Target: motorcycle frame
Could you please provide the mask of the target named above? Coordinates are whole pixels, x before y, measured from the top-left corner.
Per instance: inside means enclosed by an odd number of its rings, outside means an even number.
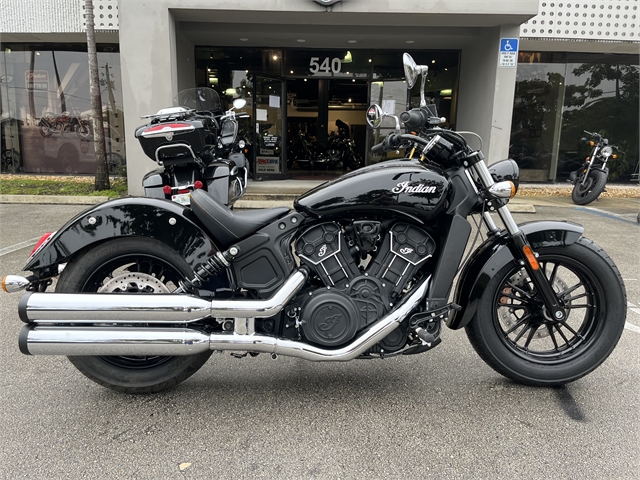
[[[454,186],[448,210],[438,218],[436,225],[441,228],[440,248],[422,304],[428,310],[445,307],[454,279],[458,272],[472,229],[466,216],[481,212],[482,222],[489,232],[489,238],[471,256],[464,266],[454,295],[454,302],[462,305],[462,310],[448,315],[447,324],[453,330],[465,326],[474,315],[487,282],[499,269],[509,264],[519,264],[527,270],[534,284],[538,288],[551,315],[562,310],[558,300],[545,275],[531,266],[522,251],[523,246],[539,247],[569,245],[581,237],[584,228],[576,224],[544,221],[525,224],[521,227],[516,224],[504,200],[486,197],[488,189],[496,183],[484,162],[476,155],[463,167],[451,167],[446,172]],[[257,238],[273,238],[280,220],[270,223],[252,235],[229,247],[223,252],[215,238],[215,232],[208,232],[199,222],[191,210],[170,202],[149,198],[134,197],[107,202],[78,215],[54,235],[49,243],[30,259],[24,270],[32,270],[39,281],[56,276],[59,272],[59,266],[71,260],[79,252],[116,237],[145,236],[164,243],[181,255],[194,270],[210,256],[230,252],[241,243],[241,251],[254,252],[249,246]],[[285,233],[294,237],[312,224],[322,221],[303,212],[294,212],[289,215],[301,215],[304,219]],[[269,292],[276,292],[285,282],[295,268],[290,261],[282,269],[277,284],[270,285]],[[247,288],[233,269],[233,260],[227,272],[234,288]],[[507,230],[499,230],[488,211],[497,213]],[[275,258],[278,263],[287,262],[286,256],[292,253],[278,252]],[[144,218],[158,219],[143,225],[135,219]],[[478,192],[477,182],[484,188]],[[419,219],[413,218],[413,222],[424,223]],[[245,318],[236,320],[240,326]],[[398,211],[398,217],[407,213]],[[283,242],[266,242],[274,245]]]

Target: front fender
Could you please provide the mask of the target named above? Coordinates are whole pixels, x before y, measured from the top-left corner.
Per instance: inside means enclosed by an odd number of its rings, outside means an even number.
[[[161,241],[173,249],[183,257],[192,268],[203,262],[217,249],[212,240],[198,224],[191,210],[170,201],[144,197],[129,197],[106,202],[80,213],[59,230],[46,245],[31,258],[23,270],[38,271],[41,278],[58,275],[57,264],[68,262],[74,254],[80,250],[117,237],[143,236]]]
[[[454,313],[447,322],[447,326],[453,329],[459,329],[467,325],[477,310],[477,306],[488,283],[495,274],[506,265],[515,260],[507,245],[509,239],[507,231],[502,231],[498,235],[488,238],[472,255],[464,267],[459,278],[454,296],[454,302],[462,306],[461,310]],[[584,229],[581,225],[570,222],[546,221],[536,221],[519,225],[534,251],[540,247],[565,246],[573,243],[582,236]]]

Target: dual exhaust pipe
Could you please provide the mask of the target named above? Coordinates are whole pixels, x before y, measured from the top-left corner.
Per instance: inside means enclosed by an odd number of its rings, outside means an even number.
[[[314,361],[347,361],[358,357],[386,337],[416,308],[427,292],[428,279],[423,280],[411,293],[390,312],[373,324],[347,346],[332,350],[320,348],[301,342],[254,333],[252,318],[265,318],[278,314],[304,284],[308,275],[302,270],[293,274],[274,296],[266,300],[219,300],[209,301],[188,295],[74,294],[42,293],[27,294],[21,299],[19,309],[21,319],[28,323],[20,333],[19,344],[21,352],[28,355],[153,356],[191,355],[210,350],[253,352],[296,357]],[[234,332],[209,334],[188,325],[205,317],[235,318],[236,326],[244,321],[252,328],[236,328]],[[170,322],[172,327],[163,327]]]

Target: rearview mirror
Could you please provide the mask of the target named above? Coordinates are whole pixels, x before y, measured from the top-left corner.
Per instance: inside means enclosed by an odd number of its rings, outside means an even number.
[[[413,88],[416,83],[418,75],[422,75],[421,84],[421,100],[420,107],[426,107],[426,100],[424,94],[427,72],[428,74],[428,65],[417,65],[409,53],[403,53],[403,63],[406,81],[409,89]]]
[[[413,88],[417,80],[419,73],[418,67],[413,59],[410,54],[404,52],[403,57],[403,63],[406,81],[409,89]]]
[[[369,125],[373,128],[379,128],[383,118],[385,115],[381,107],[377,104],[373,104],[367,109],[366,116],[366,120]]]

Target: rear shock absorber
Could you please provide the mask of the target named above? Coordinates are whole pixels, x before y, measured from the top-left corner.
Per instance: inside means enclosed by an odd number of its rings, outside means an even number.
[[[233,246],[224,252],[217,252],[212,256],[208,258],[206,262],[198,265],[194,272],[194,278],[179,281],[179,288],[172,293],[192,293],[197,289],[201,287],[203,283],[229,266],[231,260],[240,252],[236,246]]]

